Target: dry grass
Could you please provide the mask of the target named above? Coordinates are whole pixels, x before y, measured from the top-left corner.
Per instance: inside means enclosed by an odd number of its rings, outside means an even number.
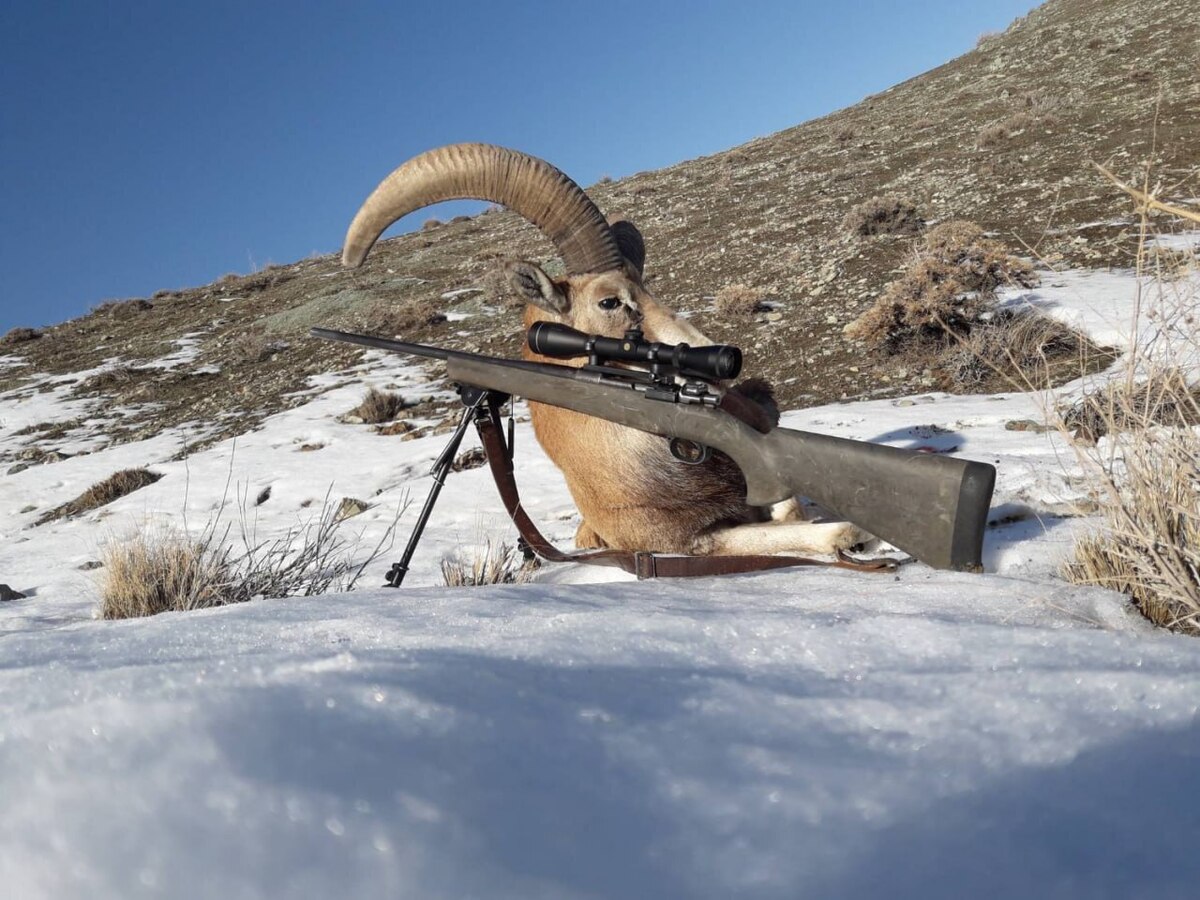
[[[985,237],[980,227],[968,222],[950,221],[933,228],[924,236],[923,244],[900,276],[888,285],[875,304],[844,328],[847,336],[890,353],[946,348],[956,338],[963,338],[990,315],[995,289],[1011,283],[1031,288],[1038,279],[1031,265],[1008,254],[1000,244]]]
[[[362,317],[362,325],[368,332],[386,335],[390,337],[400,336],[420,328],[445,322],[447,318],[444,312],[430,300],[411,300],[395,302],[380,301],[371,305]]]
[[[41,331],[28,327],[16,327],[11,329],[2,336],[0,336],[0,346],[11,346],[37,339],[43,336]]]
[[[1128,593],[1141,611],[1155,624],[1200,635],[1200,470],[1200,437],[1194,429],[1163,429],[1150,426],[1123,434],[1112,444],[1119,449],[1110,457],[1097,450],[1089,459],[1091,476],[1102,497],[1103,522],[1099,529],[1079,542],[1063,573],[1074,583],[1096,585]]]
[[[288,347],[286,342],[271,339],[267,336],[266,332],[259,328],[253,328],[238,335],[227,343],[227,349],[230,356],[236,361],[247,364],[253,364],[265,362]]]
[[[924,228],[925,220],[912,200],[897,194],[890,193],[871,198],[853,207],[842,220],[842,229],[851,236],[866,237],[886,234],[901,235],[918,233]]]
[[[447,586],[456,587],[501,584],[521,584],[529,582],[538,566],[537,560],[527,560],[517,550],[507,543],[494,544],[488,538],[466,559],[459,558],[442,560],[441,567],[444,582]]]
[[[1155,332],[1133,336],[1119,377],[1070,407],[1057,423],[1065,431],[1073,430],[1089,440],[1072,442],[1093,494],[1101,499],[1102,520],[1098,528],[1079,542],[1064,569],[1065,577],[1077,583],[1097,585],[1127,593],[1145,616],[1164,627],[1200,635],[1200,429],[1200,392],[1194,379],[1200,352],[1200,326],[1193,311],[1200,300],[1200,285],[1160,279],[1138,298],[1139,307],[1155,325]],[[1151,198],[1148,191],[1136,191],[1120,185],[1140,201],[1142,218],[1142,252],[1139,256],[1139,275],[1143,269]]]
[[[53,520],[76,515],[104,506],[139,489],[154,483],[163,476],[159,473],[142,468],[122,470],[95,484],[76,498],[45,513],[34,523],[40,525]]]
[[[716,293],[714,303],[714,312],[723,319],[743,319],[748,318],[763,308],[763,293],[744,284],[731,284],[722,288]]]
[[[398,393],[370,388],[359,405],[350,410],[346,415],[360,419],[364,424],[380,424],[391,421],[406,405],[404,398]]]
[[[936,374],[944,389],[989,391],[998,386],[1021,390],[1041,390],[1049,388],[1063,379],[1091,369],[1089,358],[1102,355],[1084,336],[1058,321],[1028,309],[998,311],[985,321],[974,325],[965,339],[947,346],[936,363]]]
[[[123,365],[108,368],[82,381],[77,390],[84,392],[104,391],[130,384],[141,374],[145,374],[145,370]]]
[[[98,305],[91,311],[96,316],[106,316],[117,319],[125,319],[137,316],[153,309],[153,305],[150,301],[143,299],[131,299],[108,301]]]
[[[226,602],[226,588],[232,579],[227,559],[211,552],[211,548],[202,541],[194,540],[176,532],[153,534],[144,530],[125,541],[109,543],[101,552],[104,570],[99,614],[107,620],[149,616],[168,611],[185,611],[222,605]]]
[[[262,598],[273,599],[351,591],[367,567],[391,546],[395,527],[407,504],[402,505],[382,538],[360,563],[355,560],[358,543],[343,536],[342,526],[327,496],[319,515],[272,540],[259,540],[244,499],[236,539],[230,539],[231,527],[221,525],[223,506],[196,539],[173,529],[142,528],[127,539],[108,543],[103,552],[104,570],[99,614],[106,619],[129,618],[215,607]]]

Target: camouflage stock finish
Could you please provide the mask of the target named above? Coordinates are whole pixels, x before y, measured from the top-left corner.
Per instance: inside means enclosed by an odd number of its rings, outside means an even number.
[[[597,373],[541,364],[512,365],[510,361],[452,352],[446,357],[448,377],[455,382],[487,388],[605,419],[650,433],[693,441],[721,451],[734,460],[746,478],[748,504],[762,507],[800,494],[936,569],[982,571],[982,546],[996,470],[988,464],[779,427],[763,435],[732,415],[696,404],[665,402],[648,398],[630,386],[614,384]]]

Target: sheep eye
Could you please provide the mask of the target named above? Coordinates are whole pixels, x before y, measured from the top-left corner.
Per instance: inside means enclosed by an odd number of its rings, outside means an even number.
[[[598,302],[601,309],[610,311],[618,308],[621,304],[620,300],[615,297],[607,297]]]

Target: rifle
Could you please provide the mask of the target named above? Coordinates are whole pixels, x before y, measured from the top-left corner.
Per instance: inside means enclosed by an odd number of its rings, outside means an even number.
[[[558,323],[539,322],[531,328],[527,339],[535,353],[560,358],[588,356],[588,364],[580,367],[501,358],[313,327],[311,335],[384,350],[446,361],[448,378],[456,384],[569,409],[668,438],[672,454],[683,463],[701,463],[714,448],[732,459],[744,475],[749,506],[766,506],[799,494],[936,569],[982,572],[982,545],[996,469],[989,464],[771,425],[760,408],[734,392],[722,390],[715,382],[737,376],[742,356],[736,346],[693,347],[645,342],[637,330],[620,339],[587,335]],[[464,403],[482,409],[478,391],[463,395]],[[437,480],[418,527],[422,527],[440,484]],[[467,426],[469,408],[455,436],[459,439]]]

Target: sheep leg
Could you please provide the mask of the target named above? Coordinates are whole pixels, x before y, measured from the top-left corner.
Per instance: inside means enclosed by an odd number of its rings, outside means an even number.
[[[695,538],[692,553],[708,555],[755,555],[785,553],[833,554],[836,550],[844,550],[871,540],[871,536],[849,522],[818,523],[808,522],[769,522],[748,524],[717,529]]]

